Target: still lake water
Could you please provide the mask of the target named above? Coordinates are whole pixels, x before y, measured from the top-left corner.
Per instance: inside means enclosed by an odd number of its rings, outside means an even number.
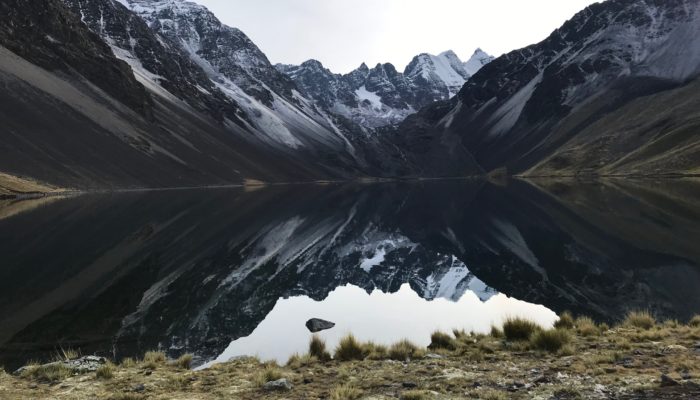
[[[687,319],[700,310],[700,185],[689,181],[511,182],[505,186],[473,181],[438,181],[400,184],[279,186],[254,190],[232,189],[131,193],[0,203],[0,364],[12,369],[29,361],[49,359],[61,347],[118,358],[139,356],[149,349],[163,349],[173,358],[183,353],[194,353],[199,366],[245,354],[284,361],[293,353],[305,351],[310,335],[303,323],[314,316],[336,322],[336,327],[321,334],[332,346],[349,331],[360,338],[388,344],[406,338],[427,346],[431,331],[457,329],[485,332],[508,316],[524,316],[547,326],[555,322],[557,313],[567,310],[613,323],[631,309],[648,309],[661,318]]]

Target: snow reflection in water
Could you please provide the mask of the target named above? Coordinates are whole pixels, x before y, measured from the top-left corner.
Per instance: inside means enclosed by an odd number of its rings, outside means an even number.
[[[430,334],[438,329],[450,332],[453,328],[482,333],[489,332],[492,325],[500,325],[505,318],[513,316],[526,317],[544,326],[551,326],[557,318],[555,313],[543,306],[531,304],[508,297],[502,294],[480,295],[484,301],[473,291],[469,290],[456,302],[440,298],[431,301],[421,298],[405,283],[397,293],[389,294],[376,290],[370,294],[355,286],[338,287],[321,303],[304,296],[279,300],[272,311],[250,336],[235,341],[213,362],[222,362],[241,355],[255,355],[264,360],[276,360],[283,364],[292,354],[306,352],[311,335],[304,325],[309,318],[320,318],[332,321],[337,324],[333,329],[319,333],[331,349],[335,347],[342,336],[352,332],[361,341],[371,340],[377,343],[388,344],[407,338],[417,344],[427,346],[430,342]]]

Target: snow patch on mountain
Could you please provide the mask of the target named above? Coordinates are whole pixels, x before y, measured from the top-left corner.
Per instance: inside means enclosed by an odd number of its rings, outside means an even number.
[[[493,61],[496,58],[492,56],[483,51],[482,49],[478,48],[470,58],[469,60],[463,63],[464,69],[469,76],[473,76],[486,65]]]
[[[425,106],[439,100],[447,100],[456,95],[471,75],[494,58],[479,49],[466,64],[451,50],[435,55],[425,53],[415,57],[402,73],[397,71],[392,64],[379,64],[370,70],[364,63],[357,69],[345,75],[335,74],[328,70],[318,60],[309,60],[298,66],[281,64],[276,65],[278,71],[287,75],[299,86],[305,97],[313,99],[319,107],[331,113],[344,117],[369,130],[389,125],[396,125]]]

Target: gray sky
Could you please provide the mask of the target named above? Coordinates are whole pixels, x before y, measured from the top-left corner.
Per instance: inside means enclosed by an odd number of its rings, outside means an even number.
[[[492,55],[498,55],[542,40],[577,12],[597,1],[591,0],[195,0],[211,9],[224,23],[241,29],[263,50],[273,63],[298,64],[311,58],[317,59],[334,72],[345,73],[365,62],[372,67],[379,62],[391,62],[401,71],[415,55],[424,52],[436,54],[451,48],[465,61],[478,46]]]

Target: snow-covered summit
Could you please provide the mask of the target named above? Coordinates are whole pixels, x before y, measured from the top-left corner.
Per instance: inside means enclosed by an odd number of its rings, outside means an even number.
[[[277,69],[291,78],[308,98],[312,99],[322,108],[351,120],[365,128],[377,128],[398,123],[404,120],[407,116],[436,101],[447,100],[456,95],[471,75],[494,58],[479,49],[466,64],[451,50],[435,55],[424,53],[415,57],[401,74],[392,64],[378,64],[371,69],[363,62],[359,68],[345,75],[335,74],[326,68],[318,60],[310,60],[298,66],[277,64]]]
[[[466,73],[472,76],[478,72],[481,68],[488,64],[496,58],[485,52],[480,48],[477,48],[469,60],[463,63],[463,68],[465,69]]]

